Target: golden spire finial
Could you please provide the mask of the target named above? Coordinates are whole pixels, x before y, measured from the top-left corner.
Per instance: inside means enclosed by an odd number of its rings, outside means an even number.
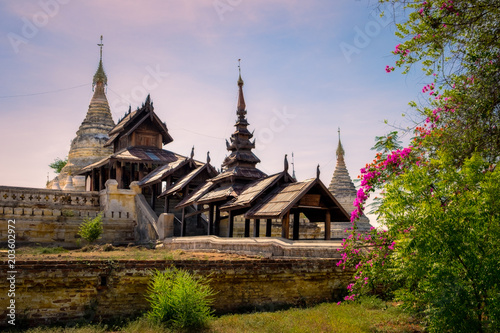
[[[100,59],[97,71],[96,72],[93,79],[93,89],[94,91],[94,87],[98,82],[102,82],[105,85],[107,85],[107,77],[104,70],[102,62],[102,51],[103,41],[103,37],[101,34],[100,39],[100,43],[96,44],[100,47]]]
[[[340,127],[338,127],[338,138],[339,136],[338,142],[338,146],[336,152],[337,158],[343,158],[343,157],[345,154],[345,152],[342,145],[340,135]]]
[[[100,36],[100,41],[102,41],[98,44],[97,44],[100,48],[100,61],[102,61],[102,55],[103,39],[103,35]]]

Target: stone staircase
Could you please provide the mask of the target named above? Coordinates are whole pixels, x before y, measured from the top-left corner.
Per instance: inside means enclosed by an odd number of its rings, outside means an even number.
[[[186,236],[192,236],[207,235],[208,229],[208,217],[202,213],[199,219],[196,215],[185,218],[186,224]],[[181,234],[182,209],[178,209],[171,211],[175,215],[174,222],[174,236],[180,236]],[[155,201],[154,211],[158,216],[165,212],[165,200],[159,199]],[[182,199],[178,197],[170,197],[170,207],[175,207]],[[188,215],[195,212],[195,208],[191,206],[185,208],[185,214]],[[151,195],[145,195],[147,202],[151,202]]]

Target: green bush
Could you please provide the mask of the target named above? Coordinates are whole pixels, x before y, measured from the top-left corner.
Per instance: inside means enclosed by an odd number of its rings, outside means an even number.
[[[386,302],[377,297],[373,295],[367,296],[368,295],[363,295],[357,298],[357,302],[363,307],[368,310],[382,310],[387,309],[387,305]]]
[[[210,306],[214,292],[207,284],[196,278],[188,272],[174,268],[170,268],[163,272],[156,270],[149,285],[147,298],[151,305],[151,309],[147,315],[149,319],[158,322],[163,322],[176,328],[200,328],[206,326],[209,321],[212,317],[212,311]]]
[[[98,239],[99,239],[103,231],[102,218],[102,214],[100,214],[93,219],[85,218],[79,228],[78,235],[90,243],[92,243]]]

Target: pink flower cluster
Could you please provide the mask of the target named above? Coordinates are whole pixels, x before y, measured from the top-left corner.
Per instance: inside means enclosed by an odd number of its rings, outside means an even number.
[[[399,45],[396,45],[395,50],[394,49],[393,54],[401,54],[405,57],[411,52],[409,51],[411,50],[407,49],[404,50],[400,48],[401,46],[401,44],[397,44]]]
[[[428,91],[430,91],[430,95],[434,94],[435,85],[436,84],[432,83],[427,85],[422,89],[422,93],[424,93]]]
[[[386,72],[389,73],[392,71],[394,71],[395,68],[394,67],[390,67],[388,64],[385,69]]]
[[[444,1],[442,5],[440,7],[441,10],[447,10],[452,12],[455,11],[454,5],[452,0],[447,0],[449,1]]]
[[[403,163],[403,160],[409,156],[413,147],[410,146],[401,150],[399,149],[393,152],[387,156],[386,160],[372,167],[368,171],[365,167],[361,169],[361,180],[360,184],[361,186],[357,193],[357,196],[353,203],[356,208],[351,214],[351,222],[353,223],[362,216],[364,204],[368,198],[368,193],[374,190],[372,185],[379,181],[383,171],[387,170],[389,168],[394,171]]]

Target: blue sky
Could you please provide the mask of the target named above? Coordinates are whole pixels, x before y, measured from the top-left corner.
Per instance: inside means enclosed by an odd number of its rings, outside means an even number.
[[[390,52],[398,42],[391,21],[378,18],[377,2],[364,0],[271,0],[125,1],[23,0],[0,2],[0,50],[2,79],[0,83],[0,184],[29,187],[43,187],[47,179],[54,176],[48,165],[57,157],[64,158],[80,124],[85,117],[92,94],[91,82],[99,60],[99,36],[104,35],[103,62],[108,78],[107,95],[115,121],[127,111],[129,103],[136,109],[150,92],[157,113],[167,124],[174,141],[164,148],[187,155],[194,144],[197,159],[204,160],[207,151],[211,152],[213,165],[219,167],[226,153],[224,140],[230,136],[236,117],[238,61],[240,57],[250,129],[255,129],[256,153],[262,161],[257,167],[270,174],[281,171],[284,154],[294,153],[296,175],[301,180],[315,176],[317,163],[321,165],[321,178],[328,186],[336,164],[337,128],[341,128],[342,141],[346,152],[346,164],[353,179],[362,167],[373,158],[374,137],[389,132],[392,128],[383,123],[411,124],[400,115],[409,112],[408,101],[416,99],[425,79],[420,73],[405,75],[385,72],[385,65],[393,65],[396,59]]]

